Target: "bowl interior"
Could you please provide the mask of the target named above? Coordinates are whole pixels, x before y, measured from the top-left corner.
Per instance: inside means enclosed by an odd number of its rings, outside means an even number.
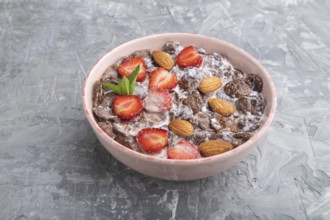
[[[197,45],[205,49],[207,53],[216,52],[226,57],[233,65],[235,67],[240,69],[246,73],[253,73],[259,75],[263,80],[264,85],[263,88],[262,93],[266,103],[264,114],[265,118],[261,127],[257,133],[247,142],[243,145],[248,145],[248,142],[254,141],[261,137],[270,124],[274,116],[276,105],[276,95],[273,83],[269,75],[263,67],[250,55],[241,49],[229,43],[213,38],[194,34],[172,33],[167,34],[153,35],[137,39],[121,45],[109,52],[98,61],[92,69],[86,79],[83,91],[83,101],[85,114],[94,129],[102,130],[98,126],[92,112],[92,101],[93,85],[101,76],[107,68],[119,59],[132,53],[137,50],[149,49],[152,50],[161,49],[166,42],[171,41],[178,41],[185,46],[192,45]],[[239,150],[239,147],[234,149],[235,150]]]

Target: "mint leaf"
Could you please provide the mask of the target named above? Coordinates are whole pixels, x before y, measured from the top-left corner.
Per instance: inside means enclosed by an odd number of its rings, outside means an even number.
[[[102,85],[110,89],[115,93],[118,95],[133,95],[134,93],[135,86],[137,77],[140,69],[140,65],[138,65],[134,71],[130,74],[128,78],[124,76],[123,78],[118,81],[118,85],[113,84],[108,82],[102,82]]]
[[[140,69],[140,65],[138,65],[134,71],[130,74],[128,78],[130,86],[129,87],[129,94],[132,95],[134,94],[134,91],[137,77]]]
[[[107,82],[102,82],[102,85],[112,90],[113,90],[113,92],[119,95],[123,94],[122,93],[121,88],[117,85]]]
[[[130,93],[129,84],[130,84],[128,79],[124,76],[120,81],[119,79],[118,85],[120,88],[122,92],[122,94],[124,94],[129,95]]]

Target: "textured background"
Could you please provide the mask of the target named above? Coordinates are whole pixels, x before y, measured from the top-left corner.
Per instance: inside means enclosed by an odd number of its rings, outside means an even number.
[[[0,218],[5,220],[74,219],[221,219],[229,220],[240,219],[330,219],[330,61],[330,2],[325,0],[233,1],[181,1],[177,3],[167,0],[150,1],[62,0],[53,1],[25,0],[8,1],[0,0],[0,200]],[[95,137],[83,113],[81,103],[81,93],[84,77],[96,60],[109,50],[122,43],[141,36],[164,32],[188,32],[204,34],[229,41],[243,48],[261,61],[272,76],[278,92],[278,112],[264,142],[237,166],[216,176],[192,182],[170,182],[153,179],[134,172],[118,162],[105,151]]]

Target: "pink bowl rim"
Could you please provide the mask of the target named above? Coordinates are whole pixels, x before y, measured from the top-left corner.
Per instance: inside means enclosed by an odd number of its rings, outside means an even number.
[[[94,65],[89,72],[85,79],[84,85],[82,91],[82,96],[84,113],[88,120],[90,124],[94,129],[94,131],[98,131],[101,136],[109,143],[112,143],[113,147],[117,148],[122,151],[132,156],[137,157],[144,160],[151,161],[164,164],[183,164],[181,165],[197,164],[207,162],[211,162],[217,160],[221,160],[226,159],[233,156],[238,153],[242,152],[248,148],[250,148],[252,143],[259,140],[264,134],[270,125],[275,115],[277,103],[277,99],[275,87],[271,78],[269,74],[263,66],[251,55],[242,49],[236,46],[231,43],[221,40],[217,38],[203,35],[199,34],[189,33],[162,33],[158,34],[149,35],[145,36],[131,40],[118,46],[109,51],[100,58]],[[146,40],[161,37],[174,37],[179,35],[182,36],[203,38],[206,40],[212,40],[224,44],[230,48],[230,49],[237,50],[244,55],[248,57],[252,61],[254,65],[261,69],[265,74],[266,81],[269,81],[272,100],[271,105],[269,116],[267,116],[265,121],[262,127],[260,127],[256,134],[243,144],[231,150],[221,154],[209,157],[204,157],[195,159],[185,160],[174,159],[160,158],[141,153],[133,150],[117,142],[105,133],[98,125],[95,120],[91,111],[87,108],[85,92],[88,80],[90,76],[94,70],[103,60],[108,54],[117,50],[127,45],[134,44],[142,40]]]

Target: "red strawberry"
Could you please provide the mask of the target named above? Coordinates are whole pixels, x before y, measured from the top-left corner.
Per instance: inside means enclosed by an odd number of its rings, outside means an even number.
[[[120,96],[116,96],[113,100],[112,105],[112,109],[113,113],[123,120],[129,120],[133,119],[141,113],[143,109],[143,102],[140,97],[133,95],[124,95]]]
[[[155,153],[159,153],[162,149],[168,145],[168,131],[165,130],[160,128],[145,128],[147,129],[143,129],[137,134],[136,138],[137,142],[142,149],[147,153],[151,154]]]
[[[170,95],[167,91],[157,91],[149,90],[149,92],[147,96],[144,100],[145,104],[145,109],[150,112],[161,112],[165,111],[170,108],[171,108],[172,104],[172,99]]]
[[[196,48],[192,46],[187,46],[189,47],[185,47],[177,56],[176,59],[176,63],[181,67],[199,67],[202,63],[203,59],[202,56],[199,55],[197,50]]]
[[[137,81],[140,82],[144,81],[147,75],[146,74],[146,65],[143,59],[144,58],[138,57],[134,58],[132,58],[124,61],[118,68],[118,71],[121,76],[125,76],[127,77],[135,70],[138,65],[140,65],[140,69],[137,77]]]
[[[178,84],[178,80],[176,76],[175,75],[170,73],[165,69],[161,67],[159,68],[158,68],[151,73],[149,81],[149,89],[161,91],[166,90],[170,90],[174,88]]]
[[[185,140],[179,140],[174,146],[167,149],[167,154],[169,159],[193,159],[200,158],[201,156],[199,151],[197,147],[191,143]]]

